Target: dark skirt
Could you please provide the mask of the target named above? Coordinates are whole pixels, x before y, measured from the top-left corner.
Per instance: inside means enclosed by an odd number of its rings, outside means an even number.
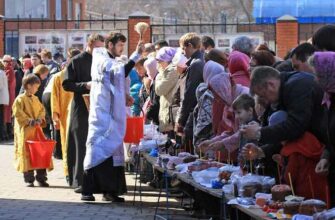
[[[84,194],[93,193],[93,194],[100,193],[109,193],[117,195],[121,195],[127,192],[126,182],[125,175],[125,171],[123,166],[115,167],[113,165],[113,157],[110,157],[102,163],[97,166],[90,169],[84,172],[83,179],[83,186],[82,184]]]

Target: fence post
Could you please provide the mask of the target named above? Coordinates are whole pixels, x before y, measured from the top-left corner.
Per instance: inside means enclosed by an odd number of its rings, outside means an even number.
[[[90,18],[89,25],[91,31],[92,21],[92,15],[90,13],[90,17],[89,20]]]
[[[3,16],[0,16],[0,40],[1,38],[0,43],[0,56],[2,57],[4,55],[5,51],[6,47],[5,49],[5,40],[6,42],[5,33],[5,21]]]
[[[44,15],[43,13],[41,17],[42,21],[42,29],[44,29]]]
[[[294,17],[289,15],[285,15],[277,19],[276,24],[276,42],[277,50],[276,50],[279,57],[284,57],[289,50],[290,52],[290,50],[298,45],[298,30],[299,28],[297,19]]]
[[[116,26],[116,20],[115,22],[116,18],[116,14],[114,12],[114,30]]]
[[[68,25],[67,26],[68,22],[68,16],[66,12],[65,17],[65,29],[67,29]]]
[[[135,30],[134,28],[137,23],[140,22],[144,22],[148,24],[149,26],[148,30],[146,31],[142,37],[142,41],[145,43],[151,42],[151,28],[150,24],[151,24],[150,16],[142,12],[136,12],[138,13],[131,14],[128,18],[128,55],[135,51],[137,45],[139,40],[139,35]]]
[[[165,39],[165,18],[163,18],[163,39]]]
[[[101,28],[103,31],[104,27],[104,23],[103,16],[105,15],[101,14],[101,23],[102,21],[101,25],[102,24]]]
[[[54,13],[53,16],[53,29],[55,29],[55,22],[56,24],[55,20],[56,22],[56,17]]]
[[[18,14],[17,16],[17,30],[21,29],[20,28],[20,18]]]

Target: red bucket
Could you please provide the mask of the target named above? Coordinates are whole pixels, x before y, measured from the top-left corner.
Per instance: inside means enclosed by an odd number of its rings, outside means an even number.
[[[39,168],[48,168],[50,167],[51,159],[54,147],[56,143],[56,141],[51,140],[41,141],[37,141],[27,140],[26,143],[28,146],[30,154],[30,159],[31,167],[36,169]]]
[[[144,117],[127,117],[126,133],[124,138],[124,142],[127,143],[133,143],[137,144],[139,143],[141,138],[143,138],[144,134]]]
[[[37,169],[48,168],[50,167],[53,150],[56,143],[56,141],[52,140],[47,140],[44,135],[41,127],[36,125],[35,140],[26,140],[26,145],[28,146],[30,155],[30,162],[31,167]]]

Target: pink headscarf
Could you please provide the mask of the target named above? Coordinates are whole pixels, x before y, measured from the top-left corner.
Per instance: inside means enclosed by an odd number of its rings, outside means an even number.
[[[161,48],[157,53],[156,56],[156,60],[165,62],[170,63],[175,55],[177,51],[175,48],[169,47],[165,47]]]
[[[204,65],[203,76],[204,82],[208,84],[210,82],[211,78],[218,74],[225,73],[225,70],[223,66],[216,62],[210,60]]]
[[[231,77],[236,84],[241,84],[241,85],[249,87],[250,83],[250,77],[249,70],[248,72],[249,66],[250,58],[245,54],[238,51],[233,51],[230,55],[228,59],[228,66],[230,73]]]
[[[144,65],[143,63],[145,69],[148,76],[151,80],[152,81],[154,80],[158,72],[157,67],[157,61],[153,58],[148,58],[144,63]]]
[[[329,93],[335,93],[335,52],[317,52],[315,53],[314,54],[314,59],[313,61],[315,70],[317,74],[318,80],[320,85],[325,92],[324,98],[323,100],[323,104],[326,104],[329,109],[331,102]]]

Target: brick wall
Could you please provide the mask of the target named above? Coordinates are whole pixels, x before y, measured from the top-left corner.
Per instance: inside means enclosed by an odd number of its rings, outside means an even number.
[[[132,55],[130,54],[135,51],[137,44],[139,40],[139,35],[134,29],[135,25],[139,22],[146,22],[149,26],[148,30],[146,32],[142,38],[145,44],[151,41],[151,38],[150,33],[151,35],[150,28],[150,17],[144,16],[143,17],[139,16],[137,17],[129,17],[128,24],[128,55]]]
[[[299,31],[298,23],[295,19],[295,21],[289,20],[291,21],[287,21],[281,20],[283,21],[277,21],[276,28],[276,37],[277,55],[282,58],[287,54],[287,52],[294,48],[298,45],[298,41]]]

